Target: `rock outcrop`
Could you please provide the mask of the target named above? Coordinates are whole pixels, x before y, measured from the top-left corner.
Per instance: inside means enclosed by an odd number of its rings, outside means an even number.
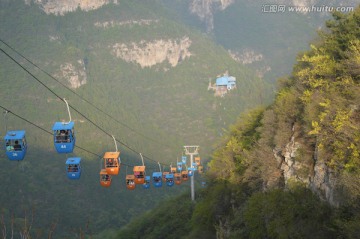
[[[208,33],[212,31],[214,27],[214,22],[213,15],[215,11],[219,10],[223,10],[225,9],[235,1],[233,0],[192,0],[190,4],[189,9],[191,13],[197,15],[200,19],[201,21],[205,22],[207,29]]]
[[[117,0],[111,1],[113,0],[25,0],[25,3],[29,4],[32,2],[39,5],[41,8],[46,14],[63,15],[69,12],[73,12],[79,9],[83,11],[88,11],[97,9],[101,7],[106,4],[109,4],[110,2],[117,3]]]
[[[320,197],[322,199],[327,201],[334,206],[338,206],[338,202],[336,199],[337,190],[336,189],[337,185],[336,176],[332,170],[326,165],[324,159],[318,153],[317,146],[315,146],[315,151],[310,162],[303,159],[304,155],[304,148],[307,146],[303,143],[297,142],[297,134],[296,127],[293,127],[291,139],[284,148],[277,148],[273,150],[274,156],[278,163],[283,175],[285,186],[292,182],[300,182],[304,184]]]
[[[156,40],[148,42],[144,41],[128,43],[129,44],[121,43],[117,43],[111,46],[111,53],[117,57],[122,59],[127,62],[131,62],[138,63],[142,68],[146,67],[150,67],[163,62],[167,60],[173,68],[180,62],[191,56],[193,54],[188,50],[192,42],[188,37],[184,37],[181,39],[171,39],[163,40],[165,39]]]
[[[250,49],[245,49],[241,52],[235,52],[230,50],[228,51],[231,57],[236,61],[244,65],[251,64],[255,62],[262,61],[264,58],[263,54],[259,53],[256,53],[254,50]]]
[[[141,20],[137,20],[119,21],[113,21],[95,22],[94,25],[95,27],[104,28],[108,28],[117,26],[136,25],[142,26],[144,25],[148,25],[146,26],[156,23],[160,20],[156,19],[139,19]]]
[[[54,76],[59,78],[64,79],[69,83],[70,87],[74,89],[78,88],[83,85],[86,84],[87,80],[87,75],[85,70],[85,66],[83,62],[84,61],[78,60],[76,65],[73,64],[68,62],[60,65],[60,70]]]

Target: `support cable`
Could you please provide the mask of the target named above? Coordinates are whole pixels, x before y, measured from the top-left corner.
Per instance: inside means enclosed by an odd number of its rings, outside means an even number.
[[[56,93],[40,80],[30,72],[12,57],[6,52],[2,49],[0,47],[0,51],[2,52],[18,65],[20,67],[30,75],[38,82],[42,85],[59,99],[65,102],[63,98],[61,97]],[[86,119],[97,128],[104,133],[110,137],[112,137],[112,135],[106,131],[90,119],[74,107],[70,105],[69,106],[70,108]],[[138,152],[134,149],[122,141],[116,140],[118,142],[122,145],[130,150],[135,153],[137,154],[140,152]],[[153,162],[157,163],[158,162],[144,155],[144,157]]]

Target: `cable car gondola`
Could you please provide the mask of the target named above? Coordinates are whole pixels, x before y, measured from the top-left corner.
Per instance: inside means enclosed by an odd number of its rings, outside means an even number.
[[[180,173],[182,170],[182,164],[184,163],[180,162],[177,162],[177,169]]]
[[[25,131],[23,130],[19,130],[17,131],[8,131],[4,138],[6,154],[9,160],[16,161],[18,161],[23,160],[27,151],[27,145],[25,137]]]
[[[69,153],[73,152],[73,151],[75,144],[76,139],[74,129],[74,123],[75,122],[71,121],[71,116],[68,104],[66,100],[64,98],[64,102],[66,103],[70,119],[69,122],[55,122],[52,128],[54,137],[54,144],[55,148],[58,153]]]
[[[186,156],[182,156],[182,163],[185,164],[186,164],[187,160],[187,157]]]
[[[55,122],[52,129],[54,133],[54,144],[55,148],[58,153],[69,153],[73,152],[76,140],[74,132],[74,122],[67,123],[59,122]]]
[[[200,157],[195,157],[195,162],[197,166],[200,166],[201,165],[201,161]]]
[[[168,174],[166,174],[166,185],[170,187],[172,187],[174,184],[174,174],[170,173]]]
[[[189,177],[193,176],[194,172],[195,171],[193,167],[188,167],[188,175]]]
[[[154,187],[162,187],[162,175],[164,175],[160,172],[153,172],[152,176],[153,178],[153,183]]]
[[[175,173],[174,176],[174,180],[176,185],[180,185],[182,182],[182,177],[181,173]]]
[[[145,189],[149,189],[150,187],[150,179],[151,181],[150,176],[145,176],[145,183],[144,181],[143,188]]]
[[[69,179],[80,179],[81,173],[81,168],[80,161],[81,163],[81,158],[77,157],[72,157],[74,158],[68,158],[66,162],[66,169],[67,175]]]
[[[100,182],[101,186],[106,187],[110,187],[112,180],[112,176],[107,173],[106,169],[101,169],[100,174]]]
[[[183,181],[187,181],[188,179],[188,172],[187,171],[183,171],[182,170],[181,175]]]
[[[163,172],[162,175],[163,182],[166,182],[166,175],[170,174],[170,172]]]
[[[132,173],[131,175],[126,175],[126,186],[128,190],[134,190],[136,185],[135,184],[135,177]]]
[[[135,178],[135,184],[144,184],[145,180],[145,166],[134,166],[133,170]]]
[[[177,171],[176,167],[170,167],[170,173],[174,174],[175,172],[176,174],[176,169]]]
[[[120,168],[120,152],[105,152],[104,156],[103,157],[104,161],[104,165],[105,169],[109,175],[118,175]]]
[[[133,170],[135,178],[135,184],[144,184],[145,182],[145,175],[146,173],[145,168],[146,168],[144,164],[144,160],[142,155],[143,154],[139,153],[141,157],[142,161],[142,166],[134,166]]]
[[[117,142],[116,144],[116,140],[113,135],[112,137],[115,145],[115,152],[105,152],[104,157],[103,155],[104,163],[104,167],[108,174],[113,175],[118,175],[120,168],[121,161],[120,156],[120,151],[118,151]]]

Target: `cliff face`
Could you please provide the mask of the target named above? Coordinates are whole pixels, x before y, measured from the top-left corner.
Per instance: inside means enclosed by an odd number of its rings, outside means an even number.
[[[139,64],[142,68],[146,67],[150,67],[163,62],[166,61],[173,67],[174,67],[180,62],[191,56],[193,54],[188,50],[191,45],[191,40],[185,36],[180,39],[171,39],[163,40],[165,39],[156,40],[148,42],[144,41],[128,43],[116,43],[111,47],[111,51],[113,55],[126,61],[127,62],[133,62]]]
[[[29,4],[32,2],[39,5],[43,11],[47,13],[47,14],[62,15],[67,14],[65,13],[76,11],[78,8],[84,11],[88,11],[97,9],[106,4],[108,4],[111,2],[117,4],[117,0],[62,0],[25,0],[25,3]]]
[[[207,29],[208,32],[212,31],[214,27],[214,22],[213,15],[215,11],[222,10],[226,9],[229,6],[235,1],[233,0],[192,0],[189,5],[189,9],[191,13],[197,15],[200,19],[202,21],[206,23]]]
[[[96,22],[95,21],[94,26],[100,28],[109,28],[119,26],[131,26],[135,25],[142,26],[149,26],[149,25],[158,23],[160,21],[157,19],[139,19],[141,20],[136,20],[120,21],[108,20],[110,21]]]
[[[87,83],[87,76],[84,64],[82,60],[79,60],[75,63],[73,63],[67,62],[60,65],[60,69],[54,75],[56,78],[63,79],[68,83],[71,88],[75,89]]]
[[[324,156],[319,154],[316,144],[314,147],[309,148],[306,142],[304,142],[300,133],[299,125],[295,124],[291,130],[291,140],[282,148],[273,148],[274,158],[277,162],[278,166],[281,171],[285,186],[294,182],[300,182],[309,188],[321,198],[327,201],[332,205],[337,206],[339,205],[338,196],[339,191],[337,189],[338,181],[336,172],[327,166]]]

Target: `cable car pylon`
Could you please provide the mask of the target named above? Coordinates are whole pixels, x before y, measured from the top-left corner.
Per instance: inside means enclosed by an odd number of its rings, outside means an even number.
[[[186,155],[190,155],[190,164],[192,167],[193,163],[194,155],[198,155],[199,146],[184,146],[185,153]],[[194,181],[195,173],[191,178],[191,200],[194,201],[195,201],[195,194]]]

